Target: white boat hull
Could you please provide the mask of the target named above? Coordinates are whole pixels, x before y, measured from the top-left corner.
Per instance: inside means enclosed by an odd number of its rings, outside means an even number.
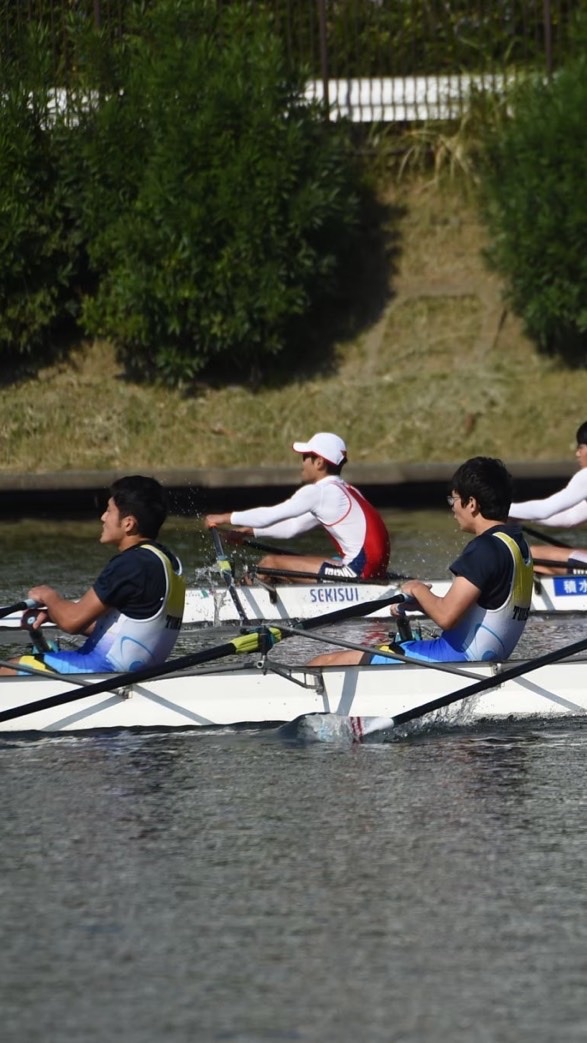
[[[393,595],[401,589],[400,584],[364,583],[334,584],[325,583],[313,585],[299,584],[282,585],[275,588],[275,596],[272,600],[268,591],[260,586],[238,587],[238,595],[247,616],[251,621],[299,619],[312,618],[336,609]],[[535,577],[531,608],[532,612],[573,613],[587,611],[587,576]],[[187,591],[184,623],[217,625],[239,622],[238,614],[229,592],[225,587],[195,587]],[[433,592],[442,597],[450,587],[450,580],[431,581]],[[389,606],[385,606],[373,616],[389,616]]]
[[[278,586],[272,599],[268,590],[260,585],[238,587],[238,596],[247,617],[253,623],[271,621],[313,618],[334,610],[389,596],[400,591],[399,584],[353,583],[337,585],[326,583],[313,585],[300,584]],[[532,612],[555,613],[587,612],[587,576],[536,578],[531,608]],[[220,626],[226,624],[240,624],[238,613],[228,590],[223,586],[195,586],[187,590],[184,625],[197,626]],[[29,640],[27,631],[19,631],[22,613],[14,613],[0,621],[0,630],[10,632],[11,640]],[[432,581],[432,590],[440,596],[446,593],[450,584],[448,580]],[[389,617],[389,606],[385,605],[371,615]]]
[[[449,671],[402,664],[388,667],[354,667],[313,670],[297,668],[286,671],[286,675],[238,666],[165,677],[116,689],[116,678],[112,677],[112,692],[78,697],[64,705],[42,710],[0,723],[0,732],[73,732],[91,729],[164,728],[171,729],[287,722],[303,714],[326,713],[364,717],[390,717],[474,683],[470,676],[459,676],[456,666]],[[457,702],[435,713],[435,719],[449,724],[464,725],[487,719],[570,716],[587,714],[587,660],[575,660],[552,664],[500,684],[498,669],[487,664],[467,664],[467,670],[487,679],[495,674],[496,688]],[[35,677],[5,677],[0,679],[0,711],[60,694],[73,693],[79,682],[71,683],[59,678]]]

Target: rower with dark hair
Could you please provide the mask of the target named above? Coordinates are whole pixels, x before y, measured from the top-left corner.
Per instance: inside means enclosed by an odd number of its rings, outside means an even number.
[[[164,662],[175,645],[183,618],[185,589],[180,560],[156,539],[167,514],[166,496],[159,482],[149,477],[135,475],[121,478],[112,484],[106,509],[102,515],[101,543],[114,545],[119,552],[102,570],[92,587],[76,601],[65,598],[53,588],[44,584],[32,587],[27,596],[45,608],[39,610],[34,625],[35,630],[48,619],[66,633],[88,635],[80,650],[52,651],[20,657],[14,664],[67,674],[123,671],[130,671]],[[18,672],[9,668],[0,668],[2,674]]]
[[[378,651],[397,651],[408,658],[433,662],[503,660],[511,654],[523,632],[530,609],[533,580],[532,562],[526,542],[518,526],[507,524],[511,498],[512,478],[502,462],[494,458],[475,457],[462,464],[453,475],[448,502],[459,527],[475,537],[450,567],[454,577],[448,592],[442,597],[434,594],[427,583],[415,579],[402,583],[401,591],[409,598],[403,605],[390,607],[392,614],[397,616],[408,610],[419,609],[441,628],[440,636],[426,640],[409,640],[375,649],[370,653],[355,651],[327,653],[311,659],[310,666],[368,663],[376,665],[392,665],[401,660],[379,655]]]

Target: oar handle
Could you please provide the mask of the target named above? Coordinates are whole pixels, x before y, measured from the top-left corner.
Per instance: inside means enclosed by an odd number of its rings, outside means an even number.
[[[16,612],[39,607],[39,603],[33,599],[24,599],[7,606],[5,606],[0,608],[0,618],[4,618]]]

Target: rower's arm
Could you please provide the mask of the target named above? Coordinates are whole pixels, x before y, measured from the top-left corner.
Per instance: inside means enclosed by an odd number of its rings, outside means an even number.
[[[453,581],[447,593],[442,597],[435,595],[427,584],[418,580],[410,580],[402,585],[402,592],[416,599],[423,613],[444,630],[454,628],[471,606],[475,604],[480,594],[480,589],[462,576],[456,576]]]
[[[74,634],[86,633],[100,616],[106,611],[107,607],[98,597],[93,589],[88,590],[78,601],[71,601],[61,596],[58,591],[47,585],[41,585],[30,589],[28,596],[46,606],[49,619],[63,631]]]

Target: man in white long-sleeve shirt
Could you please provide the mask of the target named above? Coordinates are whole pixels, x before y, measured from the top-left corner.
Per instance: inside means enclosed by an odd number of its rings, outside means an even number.
[[[578,427],[576,435],[577,445],[575,453],[580,468],[563,489],[549,497],[521,502],[512,502],[510,510],[510,518],[519,521],[535,521],[549,527],[569,528],[581,525],[587,522],[587,420]],[[567,563],[570,568],[575,564],[582,573],[587,567],[587,549],[540,545],[533,545],[530,550],[534,558]],[[535,571],[545,574],[559,574],[567,570],[547,565],[535,565]]]
[[[317,578],[357,577],[364,578],[385,577],[390,549],[389,535],[381,516],[359,491],[342,479],[340,474],[347,457],[345,442],[338,436],[329,432],[316,433],[308,442],[295,442],[292,449],[302,456],[302,486],[288,500],[273,506],[206,516],[205,521],[208,528],[232,524],[240,534],[283,539],[288,539],[320,525],[324,528],[336,547],[337,558],[314,555],[268,555],[261,560],[257,568],[260,573],[266,568],[315,574]]]

